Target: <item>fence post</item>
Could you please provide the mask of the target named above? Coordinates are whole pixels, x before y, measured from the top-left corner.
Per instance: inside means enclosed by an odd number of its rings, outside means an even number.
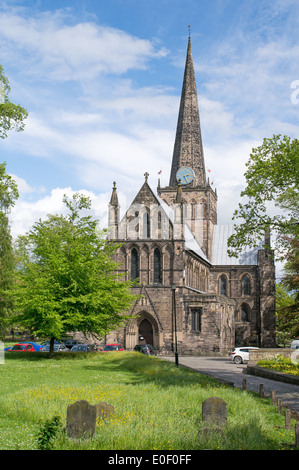
[[[290,429],[291,427],[291,410],[288,408],[286,408],[285,421],[285,425],[286,429]]]

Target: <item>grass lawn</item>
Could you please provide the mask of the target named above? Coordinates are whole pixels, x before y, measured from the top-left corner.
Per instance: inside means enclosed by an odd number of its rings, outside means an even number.
[[[68,438],[63,430],[58,434],[54,445],[54,449],[151,450],[185,450],[216,449],[269,450],[290,449],[295,440],[294,427],[290,430],[285,430],[285,420],[270,403],[268,398],[260,399],[256,394],[220,385],[214,379],[157,358],[131,352],[111,353],[56,353],[53,359],[48,359],[47,353],[6,353],[4,364],[0,364],[0,449],[37,449],[37,435],[43,423],[58,415],[65,427],[67,406],[78,400],[86,400],[93,405],[103,401],[115,406],[115,416],[98,422],[95,437],[77,442]],[[212,396],[221,397],[227,404],[227,423],[224,433],[205,433],[199,431],[205,426],[202,420],[202,404],[205,399]]]

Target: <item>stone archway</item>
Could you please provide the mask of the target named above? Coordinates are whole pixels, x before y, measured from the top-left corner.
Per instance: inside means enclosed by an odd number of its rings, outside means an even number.
[[[148,319],[146,318],[145,318],[140,322],[138,332],[139,338],[141,337],[145,339],[141,340],[140,341],[140,342],[146,344],[150,344],[153,346],[154,341],[153,340],[153,329],[152,325]]]
[[[157,321],[155,317],[146,310],[141,310],[134,319],[131,320],[125,329],[124,333],[125,337],[124,342],[126,349],[134,349],[136,344],[150,344],[156,349],[160,349],[163,344],[163,333],[161,325]],[[140,337],[144,338],[142,341]]]

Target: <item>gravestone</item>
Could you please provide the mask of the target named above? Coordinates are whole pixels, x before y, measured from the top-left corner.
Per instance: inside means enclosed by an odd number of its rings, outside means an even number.
[[[224,400],[220,398],[216,397],[210,397],[203,402],[202,407],[202,420],[207,424],[222,427],[226,426],[227,416],[227,406]]]
[[[95,405],[97,413],[97,417],[98,419],[102,419],[109,418],[114,415],[114,406],[106,403],[107,402],[101,402]]]
[[[77,439],[94,437],[96,426],[96,421],[97,411],[95,406],[91,405],[88,401],[84,400],[80,400],[68,406],[67,411],[67,435],[72,438]]]

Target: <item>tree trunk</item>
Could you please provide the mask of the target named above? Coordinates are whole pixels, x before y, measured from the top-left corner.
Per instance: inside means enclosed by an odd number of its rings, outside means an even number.
[[[49,356],[49,358],[53,358],[54,350],[54,342],[55,338],[53,337],[51,337],[50,340]]]

